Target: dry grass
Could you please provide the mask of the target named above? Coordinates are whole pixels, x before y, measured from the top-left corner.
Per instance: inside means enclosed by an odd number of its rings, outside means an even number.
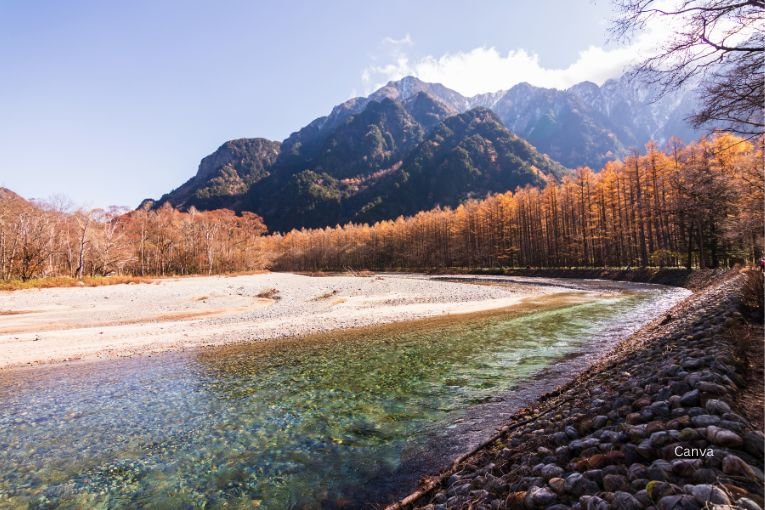
[[[256,296],[259,298],[276,300],[281,299],[280,294],[278,289],[274,288],[271,288],[260,291]]]
[[[747,312],[757,317],[758,320],[761,324],[763,320],[764,304],[765,299],[764,282],[765,279],[762,271],[758,270],[750,270],[746,272],[746,278],[743,284],[742,295],[743,306]]]
[[[36,289],[62,287],[76,287],[80,286],[89,287],[94,287],[121,284],[127,284],[150,283],[154,281],[152,278],[136,276],[111,276],[107,277],[86,277],[81,280],[69,277],[51,277],[35,279],[31,279],[26,281],[18,280],[0,281],[0,291],[10,291],[28,289]]]
[[[736,399],[745,417],[755,425],[758,430],[763,430],[763,408],[765,404],[765,388],[762,383],[765,373],[765,347],[763,343],[763,324],[746,323],[738,325],[727,331],[727,335],[738,348],[738,356],[743,368],[742,373],[746,382],[746,386],[736,394]]]

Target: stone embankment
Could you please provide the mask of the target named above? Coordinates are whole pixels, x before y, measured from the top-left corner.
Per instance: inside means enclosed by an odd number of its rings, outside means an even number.
[[[740,291],[745,275],[737,274],[706,287],[633,336],[575,380],[540,399],[535,405],[516,413],[495,438],[436,477],[424,480],[418,491],[389,509],[471,510],[523,509],[637,510],[642,509],[672,510],[713,508],[761,509],[763,505],[763,441],[761,407],[747,405],[747,392],[762,381],[752,383],[745,358],[753,343],[763,341],[761,326],[748,324],[740,312]]]

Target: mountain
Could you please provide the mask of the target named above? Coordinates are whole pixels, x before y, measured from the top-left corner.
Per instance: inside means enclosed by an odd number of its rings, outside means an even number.
[[[447,119],[432,131],[428,136],[402,163],[400,171],[390,174],[369,193],[360,193],[359,199],[370,199],[359,208],[352,220],[364,221],[408,215],[440,205],[453,207],[467,199],[527,185],[543,185],[549,179],[559,180],[566,170],[548,157],[539,153],[527,142],[508,131],[494,113],[484,108],[476,108]]]
[[[237,203],[237,209],[254,211],[263,217],[271,229],[280,231],[303,227],[320,227],[351,222],[372,222],[418,212],[437,205],[454,206],[471,196],[482,197],[491,192],[500,192],[528,184],[541,185],[548,179],[557,179],[566,172],[565,168],[538,152],[530,145],[508,131],[490,110],[478,109],[447,117],[429,129],[433,119],[447,114],[436,99],[420,92],[402,102],[386,97],[380,102],[370,101],[364,110],[347,118],[301,166],[273,167],[272,174],[255,185]]]
[[[566,90],[548,89],[520,83],[507,90],[465,98],[452,90],[450,94],[439,90],[439,98],[452,108],[461,112],[479,106],[492,109],[508,129],[527,140],[539,150],[568,167],[588,166],[598,171],[606,161],[623,157],[633,150],[640,151],[650,139],[662,144],[674,135],[688,141],[698,138],[701,133],[692,129],[685,120],[698,102],[693,85],[664,96],[656,102],[652,100],[655,92],[651,86],[635,81],[625,75],[618,79],[607,80],[601,87],[591,82],[582,82]],[[409,77],[397,82],[390,83],[381,89],[427,90],[434,86]]]
[[[179,208],[213,209],[223,207],[257,212],[273,230],[332,225],[352,221],[372,221],[410,214],[438,205],[453,206],[464,200],[527,185],[541,185],[566,173],[564,167],[589,166],[597,170],[606,162],[642,148],[650,138],[660,143],[674,134],[689,140],[698,136],[681,121],[696,103],[692,92],[678,91],[653,104],[647,91],[626,78],[610,80],[600,86],[586,81],[565,90],[545,89],[521,83],[505,91],[466,97],[444,86],[408,77],[387,84],[367,97],[353,98],[334,107],[329,115],[316,119],[280,143],[260,138],[231,140],[202,160],[195,176],[157,201],[146,200],[144,206],[157,207],[168,201]]]
[[[233,198],[244,194],[251,186],[269,175],[269,170],[278,156],[281,143],[260,138],[233,140],[226,142],[210,155],[202,159],[196,175],[172,192],[161,197],[158,204],[170,201],[175,207],[183,209],[194,206],[200,209],[212,209],[228,207]]]
[[[380,97],[405,97],[421,91],[437,98],[449,108],[460,113],[476,107],[484,107],[493,110],[509,130],[528,141],[539,150],[568,167],[588,166],[598,171],[607,161],[625,156],[633,150],[641,150],[650,139],[662,143],[675,135],[688,142],[701,135],[685,121],[698,102],[693,85],[666,95],[657,101],[653,101],[655,91],[652,86],[634,80],[625,75],[617,79],[608,80],[601,87],[591,82],[583,82],[564,90],[548,89],[520,83],[507,90],[467,97],[438,84],[429,84],[412,77],[389,83],[366,98],[357,98],[349,103],[360,105]]]

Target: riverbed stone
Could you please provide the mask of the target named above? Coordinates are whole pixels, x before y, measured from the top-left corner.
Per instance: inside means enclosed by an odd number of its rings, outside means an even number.
[[[680,459],[676,459],[671,462],[673,474],[683,477],[691,477],[695,471],[703,467],[703,461],[699,459],[684,458]]]
[[[715,395],[722,395],[727,393],[727,389],[723,386],[719,384],[714,383],[705,381],[700,381],[697,386],[698,390],[703,393]]]
[[[744,450],[756,457],[762,458],[764,454],[765,444],[765,435],[758,431],[747,431],[743,433],[744,445]]]
[[[549,480],[552,478],[560,477],[565,472],[562,468],[554,464],[548,464],[543,466],[540,470],[540,474],[545,480]]]
[[[668,417],[671,415],[669,402],[665,400],[661,400],[653,403],[648,407],[651,411],[653,417],[661,417],[663,418]]]
[[[743,439],[737,434],[729,430],[713,425],[707,426],[706,434],[707,440],[714,444],[725,447],[736,448],[742,446],[744,443]]]
[[[630,489],[630,486],[626,477],[622,475],[610,474],[603,477],[602,483],[604,490],[609,491],[607,492],[625,491]]]
[[[673,495],[680,492],[679,487],[667,482],[662,481],[652,480],[647,485],[645,490],[649,498],[654,501],[657,501],[663,497],[669,495]]]
[[[656,506],[658,510],[700,510],[701,507],[693,497],[689,495],[671,495],[661,498]]]
[[[629,425],[625,427],[625,432],[628,436],[630,440],[635,441],[646,437],[647,433],[646,428],[647,430],[647,424],[642,424],[638,425],[631,426]]]
[[[555,478],[551,478],[548,482],[549,487],[550,486],[552,490],[561,495],[565,490],[565,479],[558,477]]]
[[[720,416],[705,414],[694,416],[691,419],[692,425],[695,427],[705,427],[719,423],[721,420]]]
[[[612,508],[618,509],[629,510],[640,510],[644,508],[644,505],[637,500],[633,495],[628,492],[622,491],[616,491],[614,495],[613,499],[611,503]]]
[[[751,499],[747,498],[741,498],[736,501],[736,510],[763,510],[761,506]]]
[[[700,392],[698,389],[694,389],[685,393],[681,397],[680,402],[683,407],[690,407],[699,405],[700,401]]]
[[[705,405],[706,410],[711,413],[720,415],[731,412],[731,410],[729,405],[723,401],[718,399],[709,399]]]
[[[543,508],[554,503],[557,499],[557,495],[553,491],[546,487],[533,487],[529,489],[526,498],[527,507],[535,509],[538,508]]]
[[[685,415],[679,415],[668,421],[665,425],[666,429],[680,430],[689,427],[691,424],[691,420],[689,416]]]
[[[592,423],[594,429],[599,429],[605,426],[608,422],[608,417],[604,415],[598,415],[593,418]]]
[[[571,494],[577,496],[584,494],[594,493],[598,491],[599,489],[598,485],[594,482],[585,478],[581,473],[573,473],[566,477],[564,486],[566,491]]]
[[[701,359],[695,358],[686,358],[682,363],[682,367],[687,370],[696,370],[703,367],[704,363]],[[693,339],[692,335],[690,339]]]
[[[704,505],[708,503],[710,504],[727,505],[731,504],[730,500],[726,494],[719,488],[710,484],[702,484],[700,485],[687,485],[683,487],[684,491],[692,495],[698,503]]]
[[[668,431],[658,431],[651,434],[650,439],[650,444],[652,448],[659,448],[668,444],[674,440],[670,435]]]
[[[610,505],[605,500],[597,496],[585,495],[581,496],[579,502],[583,510],[610,510]]]
[[[647,477],[647,469],[645,465],[639,463],[635,463],[630,465],[628,469],[628,478],[631,480],[645,478]]]
[[[752,481],[759,482],[763,482],[763,475],[762,471],[750,465],[737,456],[732,454],[724,456],[722,463],[722,470],[725,474],[742,476]]]
[[[636,447],[636,452],[644,459],[649,459],[655,457],[656,450],[653,446],[650,437],[640,442]]]
[[[585,478],[594,482],[599,485],[602,485],[604,473],[602,469],[591,469],[585,471],[582,473]]]

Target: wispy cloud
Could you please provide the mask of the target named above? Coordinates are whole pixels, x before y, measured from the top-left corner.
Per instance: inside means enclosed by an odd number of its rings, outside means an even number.
[[[564,89],[582,81],[591,81],[601,84],[608,79],[621,75],[627,67],[652,50],[668,35],[668,27],[657,24],[652,26],[626,46],[610,48],[591,46],[579,52],[576,60],[565,68],[546,68],[537,54],[522,48],[515,49],[502,53],[494,47],[483,47],[437,56],[430,55],[414,59],[408,53],[415,44],[409,34],[398,40],[388,36],[380,43],[387,51],[386,57],[363,69],[361,77],[367,93],[392,80],[396,80],[408,75],[415,76],[425,81],[441,83],[465,95],[472,95],[506,89],[520,82],[528,82],[535,86]]]

